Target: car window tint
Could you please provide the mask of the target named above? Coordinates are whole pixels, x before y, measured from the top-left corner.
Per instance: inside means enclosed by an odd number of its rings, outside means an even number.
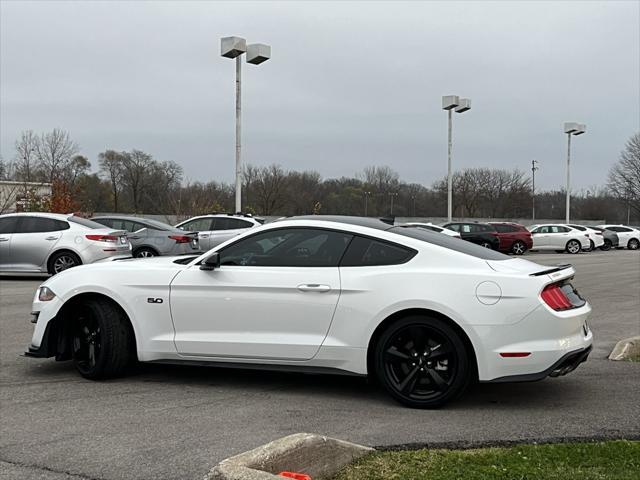
[[[67,222],[55,219],[49,218],[30,216],[21,216],[18,222],[17,233],[30,233],[49,232],[65,230],[70,228]]]
[[[461,232],[466,233],[470,233],[475,230],[473,230],[471,225],[465,224],[466,225],[461,225]]]
[[[243,239],[223,249],[220,253],[220,259],[221,265],[239,266],[271,266],[294,267],[310,267],[337,266],[352,238],[351,234],[329,230],[304,228],[287,228],[263,232]]]
[[[244,220],[232,218],[228,218],[230,219],[227,219],[228,223],[228,229],[244,229],[252,227],[252,223],[249,222]]]
[[[632,229],[624,227],[616,227],[619,229],[616,231],[621,232],[632,232]]]
[[[73,215],[70,215],[67,219],[67,221],[77,224],[81,225],[88,228],[95,229],[104,228],[104,226],[97,222],[84,218]]]
[[[445,225],[445,228],[447,228],[457,232],[460,232],[460,225],[458,224],[452,224],[448,225]]]
[[[93,219],[92,221],[101,225],[102,226],[106,226],[112,228],[113,228],[113,221],[112,219],[100,218],[98,219]]]
[[[141,223],[135,222],[131,222],[131,230],[128,231],[134,232],[138,231],[144,228],[148,228],[147,225],[145,225]]]
[[[417,253],[415,250],[399,245],[368,238],[356,236],[349,246],[340,265],[344,267],[349,266],[366,266],[402,264],[408,261]]]
[[[188,231],[192,231],[196,232],[203,231],[210,231],[212,230],[211,226],[212,222],[212,218],[202,218],[189,221],[179,227],[183,230]]]
[[[17,217],[12,216],[8,217],[0,218],[0,234],[4,234],[15,233],[17,224]]]
[[[229,228],[229,220],[228,218],[224,218],[218,217],[219,218],[214,218],[212,221],[212,230],[228,230]]]

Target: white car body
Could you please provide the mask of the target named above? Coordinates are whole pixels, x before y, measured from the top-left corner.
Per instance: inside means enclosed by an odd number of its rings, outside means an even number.
[[[62,252],[70,252],[78,258],[83,265],[106,259],[126,258],[131,256],[131,245],[126,236],[126,231],[116,230],[72,215],[34,212],[0,215],[0,272],[15,274],[41,274],[52,273],[51,261]],[[28,232],[20,228],[27,218],[32,224]],[[36,228],[43,224],[45,228]],[[9,221],[12,225],[9,229]]]
[[[619,239],[619,247],[621,247],[633,249],[637,249],[640,242],[640,230],[636,229],[636,228],[624,225],[610,225],[598,225],[598,227],[606,229],[613,231],[618,235]]]
[[[432,224],[431,222],[424,223],[418,222],[410,222],[403,225],[409,226],[413,226],[444,234],[453,237],[457,238],[461,238],[460,233],[450,229]]]
[[[604,245],[604,238],[603,233],[599,231],[583,225],[567,224],[568,227],[581,231],[586,232],[589,236],[590,241],[593,241],[594,248],[598,248]]]
[[[555,311],[540,298],[544,287],[571,279],[576,272],[570,267],[552,268],[509,257],[466,242],[456,242],[435,233],[418,232],[426,241],[395,232],[404,227],[384,225],[387,230],[367,226],[375,220],[352,224],[341,220],[304,217],[271,223],[243,234],[184,264],[175,263],[176,258],[166,257],[111,262],[75,268],[47,280],[43,285],[56,295],[50,301],[40,301],[37,293],[32,308],[37,320],[28,356],[47,357],[56,352],[47,351],[48,328],[66,303],[87,294],[104,296],[118,304],[132,324],[138,360],[146,362],[237,364],[290,369],[329,370],[358,375],[370,374],[367,360],[377,331],[407,313],[436,315],[463,332],[480,381],[536,380],[574,369],[563,364],[579,354],[586,357],[594,339],[585,322],[592,308],[586,303],[566,311]],[[217,251],[223,258],[226,249],[263,232],[282,234],[302,228],[355,236],[362,241],[400,246],[413,252],[412,258],[403,264],[366,266],[255,266],[240,264],[219,266],[205,271],[201,263]],[[511,352],[528,352],[521,358],[511,358]]]
[[[590,238],[587,232],[583,232],[563,224],[540,224],[526,227],[532,234],[533,244],[532,251],[542,251],[546,250],[561,251],[565,251],[570,241],[577,241],[580,245],[582,250],[590,250]]]
[[[260,226],[261,222],[254,217],[241,215],[219,214],[212,214],[193,217],[174,226],[185,231],[198,232],[199,247],[202,251],[206,251],[244,232],[248,229]]]

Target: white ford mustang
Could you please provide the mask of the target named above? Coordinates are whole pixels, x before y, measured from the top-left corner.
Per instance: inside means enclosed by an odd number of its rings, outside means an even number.
[[[412,227],[394,226],[372,218],[312,216],[282,220],[249,230],[198,257],[165,257],[107,262],[68,269],[40,285],[32,306],[35,330],[27,356],[73,360],[82,377],[95,379],[120,375],[132,361],[207,364],[376,376],[393,397],[411,407],[437,407],[461,394],[472,380],[497,382],[535,380],[568,373],[587,359],[594,338],[585,321],[592,310],[569,283],[575,272],[570,266],[546,267],[521,259],[515,259],[458,239]]]

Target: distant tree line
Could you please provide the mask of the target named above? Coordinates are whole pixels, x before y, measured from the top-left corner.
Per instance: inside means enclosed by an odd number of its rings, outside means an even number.
[[[232,212],[234,207],[234,184],[215,180],[204,182],[185,182],[182,166],[173,161],[161,161],[140,150],[123,151],[107,150],[98,155],[96,172],[66,131],[57,128],[49,132],[37,134],[29,130],[22,133],[15,143],[15,155],[12,161],[0,160],[0,178],[29,182],[52,182],[57,202],[49,203],[51,210],[92,212],[105,211],[126,213],[175,215],[182,217],[212,212]],[[447,178],[437,179],[429,186],[402,181],[397,172],[386,166],[371,166],[351,177],[323,179],[318,172],[286,170],[276,164],[267,166],[246,165],[243,175],[243,211],[268,217],[319,213],[329,214],[381,216],[388,215],[415,217],[446,217]],[[453,175],[454,216],[470,218],[530,218],[532,201],[530,176],[521,171],[483,168],[466,168]],[[579,192],[572,196],[572,218],[603,219],[614,222],[640,221],[640,132],[631,137],[610,172],[607,185]],[[564,190],[536,192],[536,218],[564,219]]]

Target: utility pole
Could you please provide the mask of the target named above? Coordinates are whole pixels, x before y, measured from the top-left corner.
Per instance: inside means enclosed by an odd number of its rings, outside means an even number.
[[[364,209],[364,216],[367,217],[368,215],[368,198],[371,194],[371,192],[369,191],[364,191],[365,200]]]
[[[535,220],[535,172],[540,169],[535,165],[539,162],[535,160],[532,160],[532,169],[531,167],[532,173],[532,221]]]
[[[398,193],[389,192],[390,198],[390,215],[393,215],[393,211],[394,199],[398,194]]]

